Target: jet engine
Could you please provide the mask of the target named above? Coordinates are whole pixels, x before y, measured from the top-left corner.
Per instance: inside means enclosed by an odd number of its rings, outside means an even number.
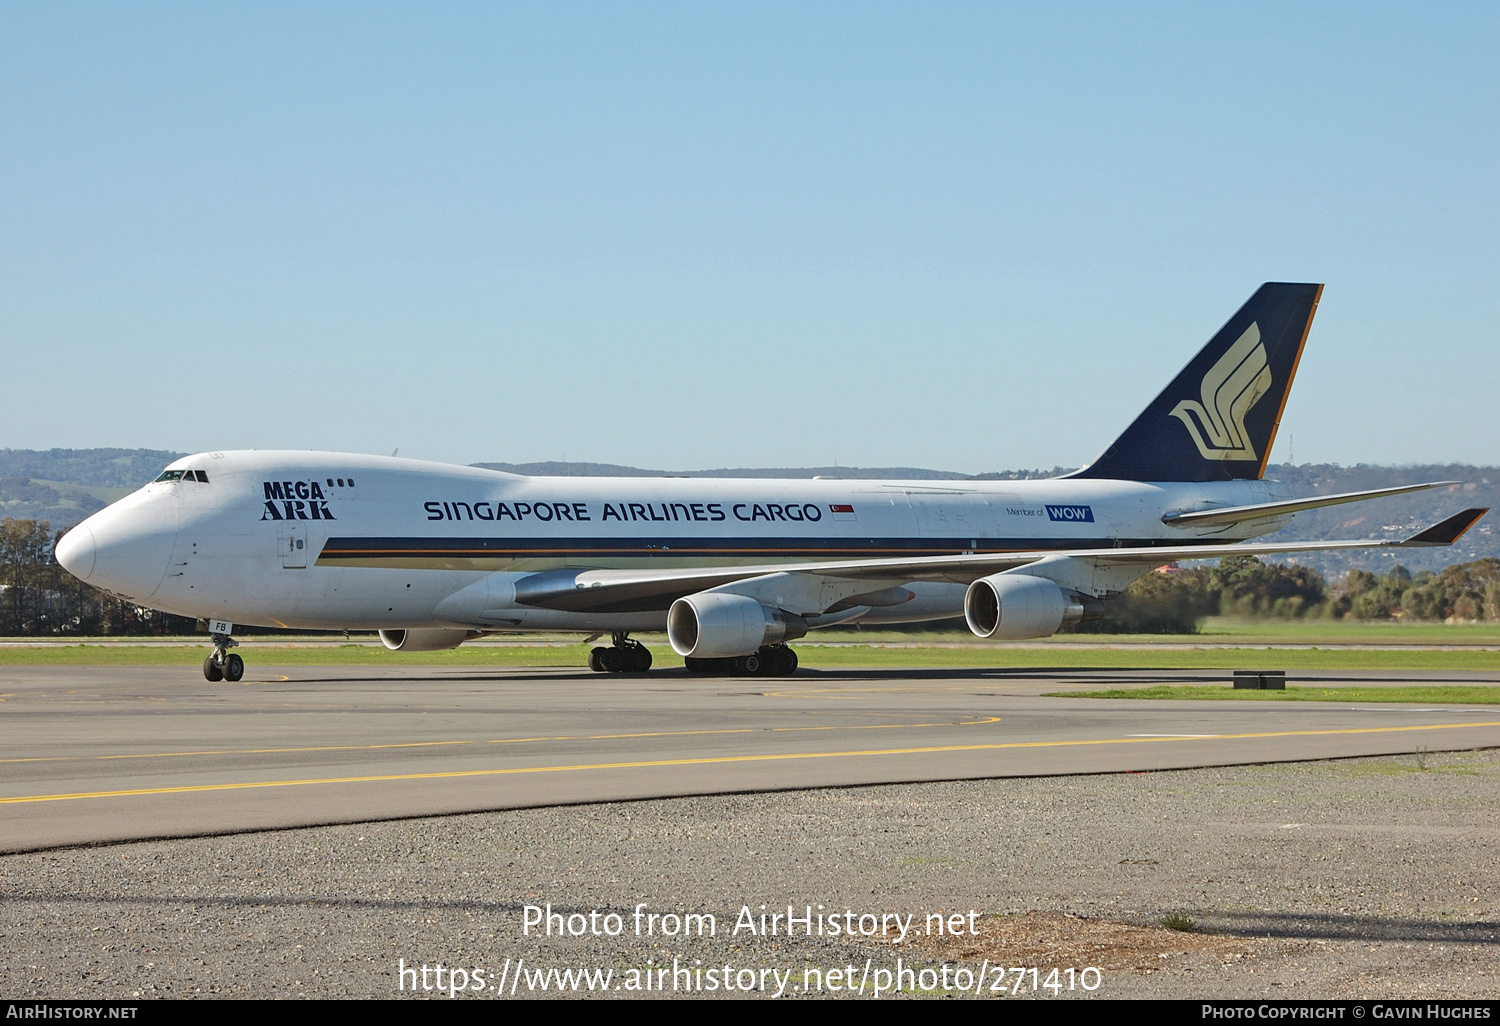
[[[783,610],[770,608],[750,597],[726,593],[705,592],[684,597],[674,602],[668,612],[667,629],[670,644],[679,655],[698,659],[729,658],[753,653],[765,645],[772,645],[801,637],[807,633],[807,623],[803,618]]]
[[[972,632],[979,637],[1012,640],[1047,637],[1063,626],[1099,618],[1103,612],[1103,604],[1100,600],[1063,589],[1049,579],[1019,574],[997,574],[972,582],[966,593],[964,603],[965,618]]]
[[[429,628],[423,629],[379,630],[379,635],[382,642],[388,649],[407,652],[437,651],[457,648],[463,642],[479,636],[481,632],[464,629]]]

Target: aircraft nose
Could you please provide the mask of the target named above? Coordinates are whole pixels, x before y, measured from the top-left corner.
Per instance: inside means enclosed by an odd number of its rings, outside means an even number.
[[[175,495],[142,490],[91,516],[67,533],[58,543],[55,559],[70,573],[94,586],[138,602],[145,602],[158,590],[168,570],[177,534],[178,513]]]
[[[87,524],[80,524],[65,534],[58,542],[55,552],[56,560],[68,573],[86,582],[92,574],[94,569],[97,548],[93,532]]]

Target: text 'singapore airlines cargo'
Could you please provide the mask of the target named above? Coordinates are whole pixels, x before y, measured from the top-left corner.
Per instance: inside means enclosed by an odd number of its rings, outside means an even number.
[[[78,578],[144,605],[209,621],[215,649],[203,666],[208,679],[239,679],[245,667],[231,636],[234,623],[293,628],[378,629],[388,647],[404,650],[448,649],[488,631],[574,631],[613,635],[614,645],[593,649],[595,670],[645,672],[651,655],[629,632],[666,630],[672,646],[695,672],[786,674],[797,666],[788,642],[828,625],[901,623],[963,615],[976,636],[1005,639],[1037,638],[1102,614],[1105,603],[1141,575],[1171,560],[1340,548],[1449,545],[1487,511],[1469,508],[1402,542],[1247,543],[1284,526],[1297,511],[1453,482],[1299,499],[1262,475],[1323,287],[1312,284],[1264,284],[1114,443],[1086,469],[1052,480],[976,482],[529,477],[411,460],[331,453],[260,451],[202,453],[174,462],[156,481],[84,521],[60,540],[56,558]]]

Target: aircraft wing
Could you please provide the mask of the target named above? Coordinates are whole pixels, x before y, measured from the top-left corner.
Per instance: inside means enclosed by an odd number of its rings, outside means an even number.
[[[1161,519],[1164,524],[1175,527],[1227,526],[1235,523],[1272,517],[1307,510],[1427,489],[1456,485],[1462,483],[1457,481],[1440,481],[1354,492],[1341,493],[1290,500],[1233,507],[1225,507],[1165,514]]]
[[[1067,557],[1100,567],[1149,564],[1160,565],[1179,560],[1266,555],[1293,552],[1372,548],[1430,547],[1451,545],[1489,510],[1485,508],[1465,510],[1406,539],[1180,545],[1108,549],[1051,550],[928,557],[832,561],[668,570],[636,569],[567,570],[540,572],[516,582],[516,603],[576,612],[626,612],[661,608],[686,595],[738,581],[773,574],[809,574],[833,578],[881,581],[890,584],[921,580],[965,583],[1048,559]]]

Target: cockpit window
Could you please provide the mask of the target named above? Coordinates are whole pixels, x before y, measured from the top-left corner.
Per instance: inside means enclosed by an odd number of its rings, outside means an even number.
[[[208,483],[208,477],[206,472],[202,470],[198,470],[193,472],[196,476],[197,481],[201,483]]]
[[[185,472],[181,470],[165,470],[156,480],[156,482],[178,481],[183,477]]]

